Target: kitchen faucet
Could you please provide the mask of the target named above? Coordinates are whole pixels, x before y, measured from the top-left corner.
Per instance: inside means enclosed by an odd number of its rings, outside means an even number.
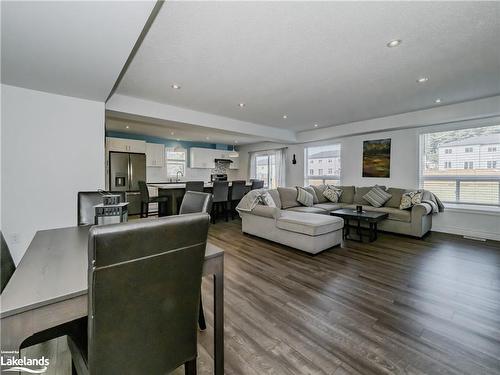
[[[180,181],[179,174],[180,172],[180,174],[183,178],[183,174],[182,171],[178,170],[180,171],[177,171],[176,176],[176,182],[179,182]]]

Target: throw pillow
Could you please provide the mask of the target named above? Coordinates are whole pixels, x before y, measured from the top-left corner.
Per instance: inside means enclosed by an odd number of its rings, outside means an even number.
[[[401,210],[410,208],[415,205],[421,203],[422,195],[422,191],[412,191],[410,192],[405,193],[402,195],[401,202],[399,208]]]
[[[300,206],[300,204],[297,200],[297,189],[294,187],[277,187],[280,196],[281,206],[282,209],[288,209],[288,208]]]
[[[342,190],[338,189],[335,188],[331,186],[327,186],[327,187],[323,192],[323,196],[327,198],[330,202],[334,203],[338,203],[339,201],[339,199],[342,194]]]
[[[301,187],[297,187],[297,201],[299,202],[303,205],[309,207],[313,206],[314,202],[314,200],[313,195]]]
[[[263,192],[258,198],[258,200],[259,204],[264,205],[270,207],[276,207],[276,205],[272,197],[269,192]]]
[[[313,197],[313,203],[315,204],[319,203],[318,197],[317,197],[315,189],[311,186],[306,186],[308,187],[303,187],[303,189],[310,193]]]
[[[363,198],[369,202],[372,206],[377,207],[381,207],[393,196],[384,190],[382,189],[378,186],[374,186],[368,193],[363,196]]]
[[[312,185],[312,187],[316,193],[316,195],[318,199],[318,203],[327,203],[328,201],[328,199],[324,196],[323,195],[324,190],[326,189],[327,185]]]

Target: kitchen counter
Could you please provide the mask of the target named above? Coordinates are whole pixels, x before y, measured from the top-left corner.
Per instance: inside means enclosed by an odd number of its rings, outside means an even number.
[[[161,189],[185,189],[185,182],[180,182],[178,183],[148,183],[147,185],[150,187]],[[213,187],[213,183],[211,182],[205,182],[204,185],[205,188],[211,188]],[[245,186],[251,186],[251,182],[247,182]],[[229,182],[229,186],[232,186],[232,181],[227,181]]]

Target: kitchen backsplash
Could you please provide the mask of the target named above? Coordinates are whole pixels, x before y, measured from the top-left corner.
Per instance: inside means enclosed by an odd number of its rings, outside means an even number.
[[[182,180],[187,180],[210,181],[210,175],[213,173],[228,173],[228,180],[233,180],[238,178],[239,174],[238,170],[225,169],[225,172],[216,172],[217,168],[211,169],[186,168],[186,175],[182,177]],[[167,177],[167,172],[166,168],[152,167],[147,167],[147,183],[158,182],[165,182],[169,181],[169,177]]]

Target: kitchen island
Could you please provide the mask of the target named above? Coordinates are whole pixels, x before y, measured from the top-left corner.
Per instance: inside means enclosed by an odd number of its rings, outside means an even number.
[[[168,215],[176,215],[178,212],[178,204],[182,199],[184,195],[186,186],[185,182],[173,182],[163,183],[147,183],[148,187],[158,189],[158,196],[168,196],[169,200],[167,212]],[[204,182],[204,191],[212,193],[213,184],[212,182]],[[246,185],[247,193],[251,187],[251,183],[247,181]],[[232,181],[228,181],[229,185],[229,195],[231,191]]]

